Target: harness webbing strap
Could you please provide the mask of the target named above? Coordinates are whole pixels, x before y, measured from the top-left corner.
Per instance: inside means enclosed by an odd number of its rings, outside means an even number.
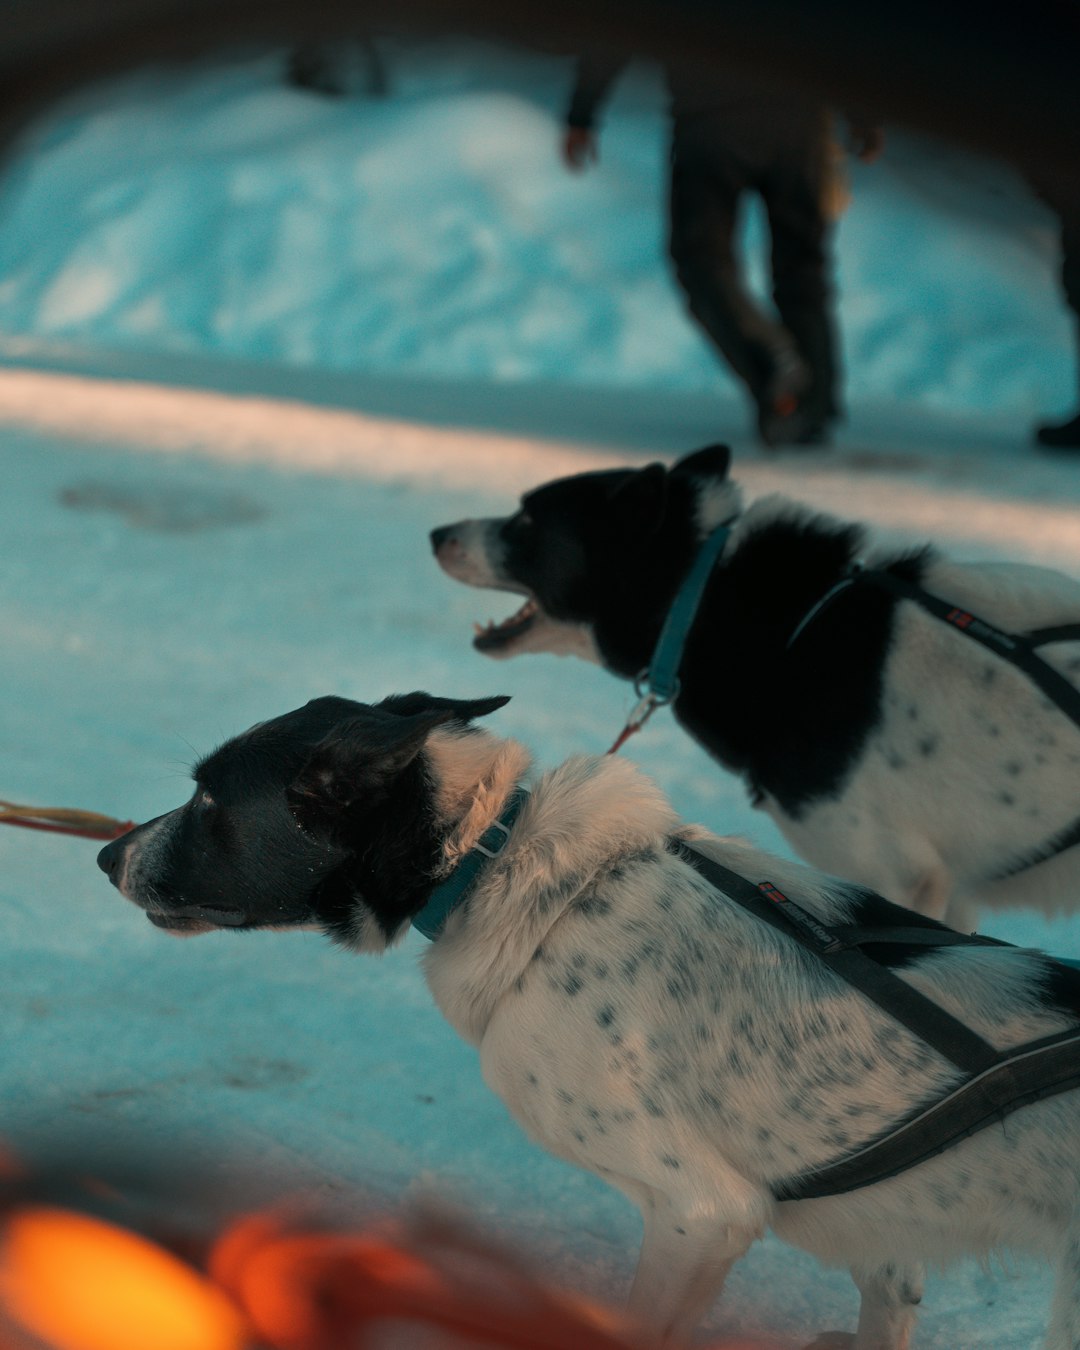
[[[1074,623],[1044,627],[1021,634],[1006,633],[967,611],[943,601],[918,585],[884,570],[858,571],[852,577],[867,581],[900,597],[911,600],[933,616],[945,622],[1018,668],[1080,729],[1080,691],[1036,652],[1036,648],[1057,642],[1080,641],[1080,624]],[[1055,857],[1080,843],[1080,822],[1079,818],[1038,848],[988,878],[992,882],[1003,881]]]
[[[836,925],[830,930],[846,944],[860,946],[898,944],[937,947],[959,945],[970,946],[975,945],[1000,947],[1013,945],[1006,942],[979,934],[968,934],[952,930],[926,927],[894,926],[867,927],[855,925]]]
[[[1041,847],[1025,856],[1010,866],[995,873],[989,880],[996,882],[1007,879],[1049,860],[1070,849],[1080,843],[1080,818],[1054,836]]]
[[[772,1188],[777,1200],[809,1199],[841,1193],[892,1177],[932,1157],[1019,1108],[1080,1085],[1080,1031],[1075,1030],[1048,1041],[1035,1042],[962,1085],[928,1108],[918,1110],[915,1114],[844,1159],[782,1182]]]
[[[875,962],[856,945],[844,942],[841,931],[827,927],[768,883],[755,884],[679,841],[675,851],[717,888],[755,916],[794,939],[817,956],[830,969],[964,1073],[979,1074],[999,1058],[996,1048],[886,967]],[[894,929],[890,940],[898,940]],[[921,934],[932,930],[914,929]]]
[[[922,609],[1020,669],[1076,726],[1080,729],[1080,690],[1035,652],[1038,647],[1063,642],[1080,642],[1080,623],[1069,623],[1033,629],[1021,634],[1006,633],[967,611],[933,595],[917,584],[883,569],[865,569],[853,564],[852,569],[814,604],[796,626],[787,641],[786,649],[790,650],[808,626],[841,595],[861,582],[867,582],[898,597],[918,604]],[[1047,861],[1080,844],[1080,822],[1079,818],[1042,845],[987,878],[990,883],[1005,880]]]
[[[909,600],[1023,671],[1076,725],[1080,728],[1080,691],[1035,651],[1035,646],[1068,639],[1061,637],[1046,637],[1045,633],[1058,634],[1063,628],[1038,630],[1042,633],[1037,642],[1030,636],[1006,633],[971,613],[931,594],[918,585],[885,570],[862,570],[858,575],[860,579]]]
[[[913,1034],[966,1073],[968,1078],[936,1102],[916,1108],[909,1116],[842,1159],[772,1185],[777,1200],[810,1199],[843,1193],[892,1177],[944,1151],[953,1144],[1023,1106],[1080,1085],[1080,1027],[1001,1052],[860,950],[861,944],[900,942],[931,946],[979,945],[1010,946],[994,939],[919,926],[870,929],[855,925],[828,927],[766,882],[755,884],[676,839],[668,846],[720,891],[767,924],[786,932]]]
[[[1072,623],[1025,631],[1023,635],[1026,641],[1033,647],[1037,647],[1059,642],[1080,642],[1080,623]]]

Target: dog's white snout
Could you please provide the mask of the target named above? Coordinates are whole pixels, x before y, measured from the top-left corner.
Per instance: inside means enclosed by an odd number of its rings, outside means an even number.
[[[436,559],[442,569],[454,579],[476,586],[490,586],[498,584],[485,545],[488,522],[479,520],[467,520],[437,528],[431,532],[431,541]]]
[[[439,527],[431,531],[430,537],[434,554],[440,566],[451,574],[456,576],[455,569],[460,567],[465,560],[466,554],[461,538],[461,527],[462,523]]]
[[[433,549],[437,555],[446,548],[457,543],[455,525],[437,527],[431,531],[430,536]]]
[[[140,898],[148,882],[158,890],[161,880],[155,875],[161,856],[162,842],[168,832],[170,820],[179,813],[172,812],[149,821],[106,845],[99,853],[97,859],[98,865],[122,895],[137,904],[143,904]]]

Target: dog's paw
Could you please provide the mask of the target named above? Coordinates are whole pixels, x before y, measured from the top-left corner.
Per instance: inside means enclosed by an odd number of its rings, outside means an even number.
[[[849,1350],[855,1343],[854,1334],[834,1331],[820,1333],[814,1341],[805,1346],[802,1350]]]

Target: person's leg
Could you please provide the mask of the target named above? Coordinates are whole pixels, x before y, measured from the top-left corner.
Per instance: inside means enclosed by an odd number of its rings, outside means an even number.
[[[830,422],[840,414],[833,296],[831,245],[831,224],[825,210],[827,163],[824,144],[811,143],[782,154],[763,177],[761,187],[770,226],[774,304],[808,371],[808,384],[799,403],[805,425],[798,439],[804,441],[824,440]]]
[[[350,93],[362,93],[375,97],[385,97],[390,89],[386,65],[377,43],[369,33],[352,39],[344,38],[331,42],[310,41],[295,45],[288,53],[286,64],[286,79],[294,87],[329,97],[342,97]]]
[[[1080,382],[1080,204],[1074,203],[1068,206],[1063,203],[1055,208],[1061,211],[1061,247],[1062,257],[1061,278],[1064,295],[1073,317],[1076,339],[1075,343],[1078,361],[1078,382]],[[1036,431],[1036,440],[1041,446],[1054,449],[1080,450],[1080,410],[1076,415],[1064,423],[1040,425]]]
[[[727,162],[719,152],[709,157],[681,156],[676,141],[671,172],[669,250],[678,282],[685,295],[690,313],[747,387],[757,407],[759,427],[766,440],[771,439],[769,418],[790,399],[793,404],[807,377],[789,335],[763,312],[746,291],[735,256],[734,243],[740,200],[747,185],[734,160]]]
[[[322,43],[311,41],[297,44],[289,50],[286,66],[286,76],[288,83],[297,88],[333,97],[340,97],[344,91],[328,47]]]

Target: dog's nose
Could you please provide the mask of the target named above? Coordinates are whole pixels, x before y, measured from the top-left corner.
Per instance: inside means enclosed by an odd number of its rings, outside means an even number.
[[[451,541],[453,537],[454,526],[442,526],[432,530],[430,535],[433,551],[437,553],[442,545]]]
[[[97,856],[97,862],[102,871],[106,873],[112,883],[116,885],[123,851],[120,846],[121,840],[115,840],[104,846]]]

